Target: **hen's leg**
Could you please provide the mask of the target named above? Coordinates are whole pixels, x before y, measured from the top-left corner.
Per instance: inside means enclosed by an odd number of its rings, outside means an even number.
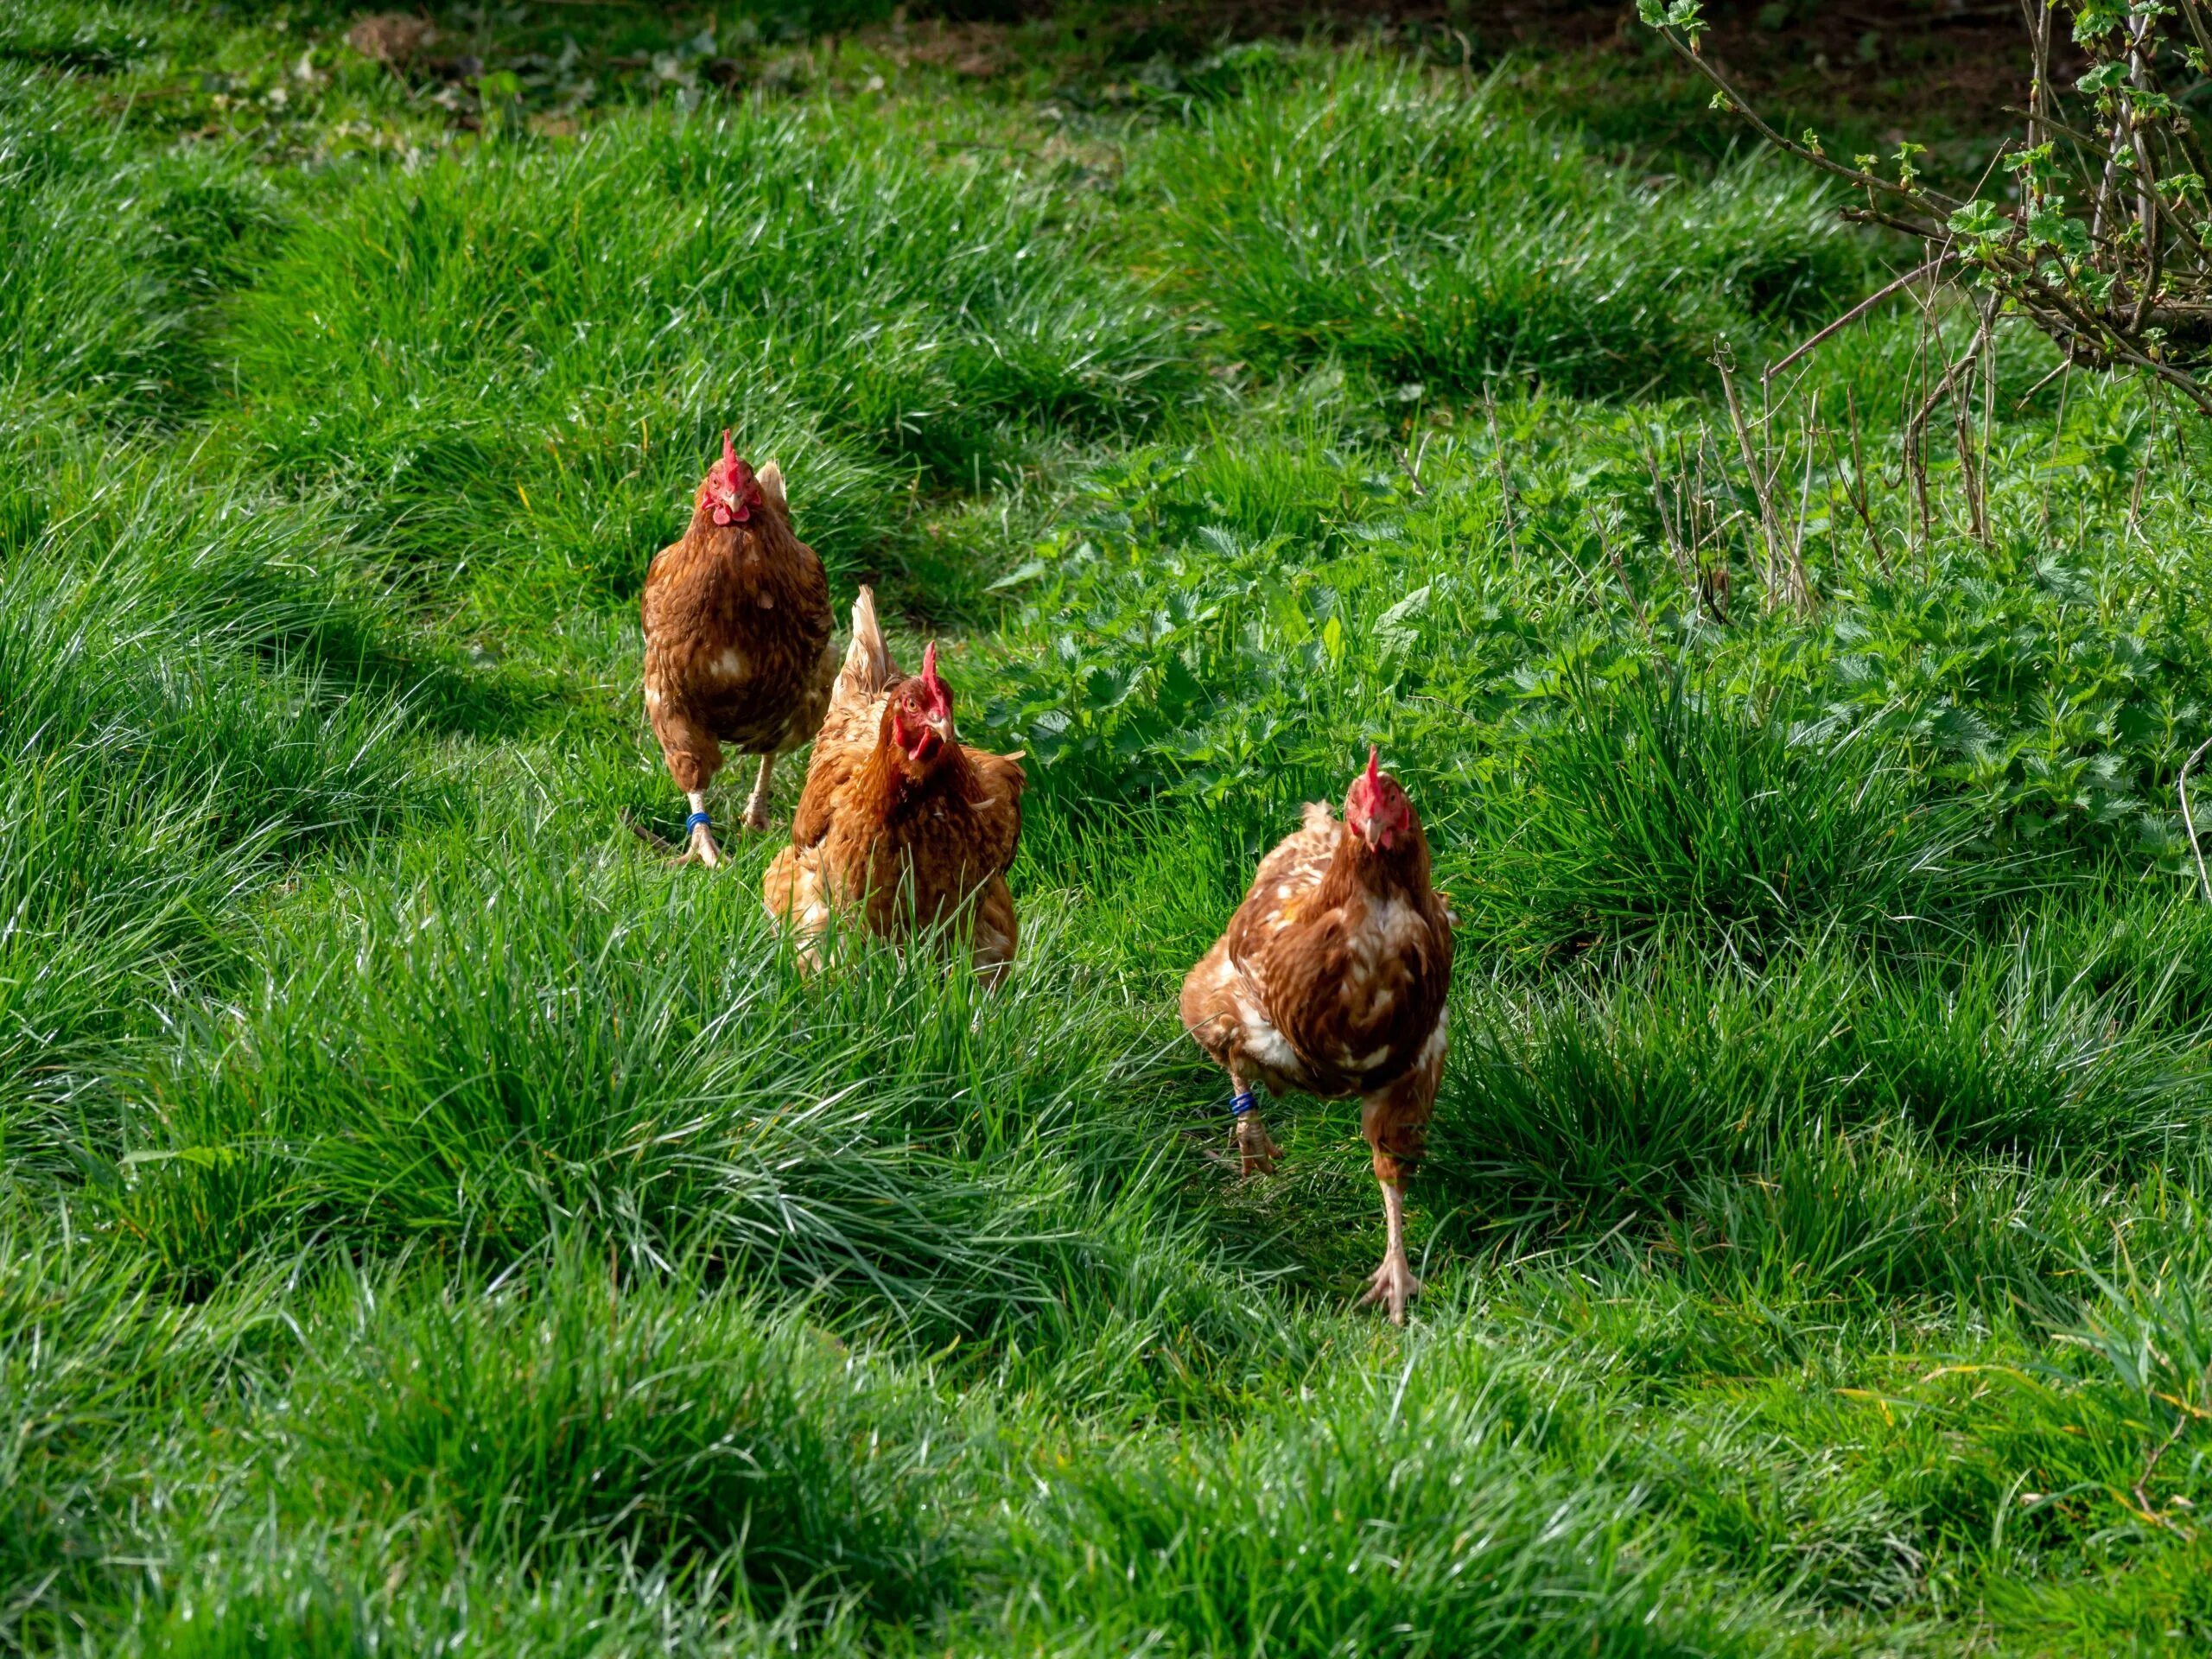
[[[648,696],[648,710],[673,781],[686,794],[690,805],[685,851],[677,861],[683,864],[701,863],[713,868],[723,861],[713,837],[706,803],[706,791],[722,760],[720,744],[709,730],[691,720],[680,706],[673,706]]]
[[[1250,1086],[1234,1058],[1229,1065],[1234,1095],[1232,1103],[1234,1147],[1240,1159],[1241,1173],[1247,1176],[1274,1173],[1281,1151],[1267,1133],[1258,1106],[1259,1096]]]
[[[1003,980],[1017,952],[1018,923],[1010,893],[1002,875],[994,875],[981,893],[974,923],[972,959],[976,975],[987,986],[995,987]]]
[[[1441,1072],[1443,1049],[1440,1023],[1439,1037],[1432,1040],[1413,1072],[1363,1101],[1363,1132],[1371,1147],[1373,1168],[1382,1191],[1386,1222],[1386,1255],[1371,1279],[1363,1305],[1384,1305],[1394,1324],[1403,1325],[1407,1301],[1423,1287],[1411,1269],[1404,1243],[1404,1179],[1420,1161],[1425,1150],[1426,1133]]]
[[[1362,1305],[1384,1305],[1393,1323],[1402,1326],[1408,1299],[1423,1288],[1421,1282],[1413,1273],[1405,1248],[1403,1232],[1404,1202],[1402,1185],[1388,1180],[1379,1182],[1384,1205],[1387,1238],[1386,1253],[1382,1262],[1372,1276]]]
[[[775,756],[771,753],[760,756],[756,781],[747,804],[743,821],[746,830],[756,832],[765,831],[769,828],[768,808],[771,788],[771,777]]]
[[[724,861],[712,834],[710,817],[706,807],[706,795],[703,790],[686,791],[690,810],[687,820],[688,842],[686,851],[676,861],[680,864],[699,863],[709,868],[717,868]]]

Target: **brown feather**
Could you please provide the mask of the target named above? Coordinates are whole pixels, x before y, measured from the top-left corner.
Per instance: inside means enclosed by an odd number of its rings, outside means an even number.
[[[1276,1093],[1299,1090],[1330,1098],[1359,1096],[1368,1103],[1363,1120],[1380,1177],[1394,1183],[1418,1160],[1445,1058],[1445,1006],[1452,961],[1452,920],[1432,881],[1427,839],[1411,810],[1392,847],[1376,848],[1319,804],[1307,807],[1304,826],[1269,852],[1224,933],[1186,978],[1180,1000],[1183,1021],[1206,1052],[1238,1078],[1263,1080]]]
[[[809,741],[822,721],[837,667],[826,579],[820,560],[794,533],[778,484],[745,522],[717,526],[702,499],[683,537],[658,555],[649,567],[640,607],[645,640],[644,684],[649,716],[673,779],[686,791],[703,790],[722,764],[724,746],[754,755],[785,753]]]
[[[769,914],[790,920],[811,954],[835,913],[857,918],[876,934],[894,938],[942,921],[973,898],[976,904],[973,952],[978,970],[1001,970],[1015,954],[1018,923],[1005,876],[1018,848],[1025,774],[1014,760],[951,741],[927,763],[917,762],[893,736],[892,708],[920,682],[895,673],[874,631],[872,598],[863,590],[866,613],[856,605],[855,643],[815,746],[804,791],[793,819],[791,843],[773,861],[763,890]],[[871,650],[886,681],[871,693],[864,661]]]

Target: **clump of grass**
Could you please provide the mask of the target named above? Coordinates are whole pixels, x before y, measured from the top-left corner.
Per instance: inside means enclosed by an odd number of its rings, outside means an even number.
[[[931,1598],[944,1544],[925,1516],[950,1500],[960,1440],[926,1399],[817,1332],[689,1277],[648,1276],[624,1285],[585,1247],[556,1246],[542,1263],[519,1264],[493,1286],[418,1281],[346,1299],[354,1324],[311,1332],[308,1359],[289,1381],[302,1408],[287,1414],[299,1444],[287,1480],[346,1492],[393,1519],[410,1513],[452,1528],[462,1548],[537,1552],[550,1546],[613,1540],[663,1565],[728,1556],[771,1614],[792,1597],[856,1595],[879,1617],[915,1612]]]
[[[2177,1013],[2161,965],[2144,964],[2125,983],[2097,988],[2098,950],[2062,933],[1946,959],[1871,963],[1837,947],[1808,953],[1757,977],[1682,958],[1638,958],[1630,972],[1517,993],[1493,987],[1459,1017],[1460,1065],[1440,1109],[1440,1160],[1433,1169],[1451,1198],[1493,1226],[1542,1216],[1577,1229],[1681,1213],[1694,1191],[1709,1208],[1716,1182],[1759,1178],[1767,1198],[1742,1198],[1756,1211],[1770,1200],[1808,1205],[1796,1213],[1816,1273],[1848,1269],[1851,1254],[1882,1231],[1879,1181],[1852,1172],[1830,1135],[1891,1127],[1938,1154],[2048,1159],[2059,1169],[2135,1167],[2166,1152],[2200,1145],[2212,1100],[2201,1020]],[[1855,1188],[1849,1204],[1831,1209],[1819,1194],[1837,1181]],[[1791,1227],[1770,1213],[1753,1232]]]
[[[917,471],[957,487],[977,487],[1045,425],[1102,431],[1146,415],[1186,378],[1171,371],[1163,320],[1090,254],[1082,231],[1058,222],[1051,191],[996,168],[938,155],[893,113],[748,103],[679,118],[643,112],[611,119],[567,150],[495,149],[365,186],[299,232],[237,314],[228,337],[247,402],[228,424],[231,440],[262,465],[310,490],[330,489],[365,517],[379,544],[441,576],[467,565],[523,613],[634,593],[650,556],[683,528],[682,507],[726,424],[749,455],[781,461],[800,529],[841,574],[864,567],[901,542]]]
[[[10,57],[50,62],[120,50],[126,35],[97,29],[29,46],[19,29],[0,34],[0,233],[12,251],[0,282],[0,433],[24,433],[85,421],[119,425],[154,421],[173,427],[207,397],[215,372],[210,355],[208,302],[241,283],[276,230],[277,214],[270,187],[234,157],[219,154],[185,159],[143,156],[124,136],[91,116],[86,99]]]
[[[1542,1402],[1535,1378],[1467,1346],[1429,1342],[1372,1368],[1347,1356],[1311,1395],[1274,1402],[1235,1438],[1142,1445],[1067,1478],[1014,1529],[1001,1582],[1014,1629],[1036,1642],[1078,1628],[1119,1648],[1147,1640],[1199,1650],[1326,1651],[1380,1644],[1466,1654],[1682,1655],[1761,1651],[1764,1637],[1748,1607],[1707,1579],[1700,1599],[1684,1596],[1688,1564],[1634,1487],[1586,1465],[1567,1478],[1551,1459],[1577,1430]]]
[[[1864,256],[1828,222],[1819,192],[1754,163],[1732,164],[1710,181],[1652,187],[1596,163],[1573,130],[1509,111],[1488,86],[1469,87],[1376,54],[1349,53],[1292,77],[1260,79],[1246,97],[1200,105],[1185,132],[1166,135],[1143,151],[1137,175],[1164,210],[1142,222],[1140,256],[1163,264],[1170,289],[1220,329],[1217,348],[1260,366],[1303,365],[1333,357],[1360,366],[1386,386],[1414,382],[1448,399],[1478,394],[1486,381],[1531,379],[1575,395],[1622,394],[1700,385],[1697,366],[1718,333],[1812,314],[1861,280]]]
[[[243,1274],[200,1306],[184,1306],[162,1298],[137,1252],[69,1226],[67,1216],[34,1207],[13,1187],[0,1200],[0,1643],[16,1651],[51,1650],[82,1628],[77,1614],[107,1583],[106,1555],[123,1545],[154,1485],[180,1466],[172,1459],[182,1414],[256,1371],[267,1350],[286,1340],[272,1313],[278,1281],[259,1270]]]
[[[1537,721],[1485,783],[1459,893],[1476,936],[1506,951],[1553,957],[1686,939],[1753,963],[1785,944],[1834,929],[1859,937],[1897,936],[1922,925],[1965,921],[1989,880],[1974,864],[1967,819],[1927,796],[1904,748],[1878,732],[1838,730],[1788,696],[1760,700],[1704,690],[1688,671],[1667,674],[1642,669],[1609,683],[1585,674],[1568,682],[1555,719]]]
[[[266,498],[201,483],[163,463],[111,462],[93,480],[60,466],[23,469],[39,491],[35,525],[0,574],[0,1134],[16,1170],[67,1166],[79,1134],[48,1107],[74,1094],[124,1030],[143,1031],[145,999],[167,995],[228,955],[241,899],[289,855],[364,840],[435,794],[410,768],[414,720],[404,695],[340,672],[397,621],[345,581],[320,582],[297,562],[314,544],[315,528],[257,517]],[[343,556],[325,526],[321,553]]]
[[[332,889],[277,920],[232,1006],[190,1019],[137,1086],[120,1145],[117,1219],[187,1282],[217,1280],[259,1240],[348,1237],[375,1251],[431,1238],[497,1262],[527,1253],[551,1224],[582,1222],[642,1262],[700,1250],[747,1281],[816,1292],[855,1320],[1026,1344],[1121,1318],[1222,1325],[1237,1294],[1234,1277],[1184,1276],[1198,1256],[1160,1138],[1168,1032],[1058,957],[1043,918],[1031,963],[994,997],[921,950],[910,963],[874,950],[818,982],[802,979],[760,912],[757,889],[734,882],[671,881],[633,858],[580,878],[569,857],[497,856],[458,834]]]

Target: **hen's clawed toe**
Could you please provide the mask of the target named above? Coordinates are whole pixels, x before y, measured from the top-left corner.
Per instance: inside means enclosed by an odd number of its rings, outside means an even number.
[[[1408,1301],[1423,1288],[1422,1282],[1414,1275],[1404,1254],[1390,1252],[1370,1278],[1369,1289],[1362,1300],[1362,1306],[1383,1305],[1393,1324],[1403,1325]]]
[[[689,847],[673,861],[678,866],[701,865],[709,868],[718,868],[726,861],[710,834],[702,828],[694,830]]]
[[[1274,1174],[1282,1151],[1272,1140],[1256,1113],[1248,1113],[1236,1118],[1232,1145],[1239,1160],[1241,1173],[1246,1176]]]

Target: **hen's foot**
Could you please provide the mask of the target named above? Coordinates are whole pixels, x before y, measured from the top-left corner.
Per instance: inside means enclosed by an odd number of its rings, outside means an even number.
[[[769,814],[765,802],[749,802],[742,817],[743,828],[749,832],[766,833],[770,828]]]
[[[679,867],[697,864],[711,868],[720,868],[725,861],[709,828],[702,824],[693,826],[688,848],[675,861]]]
[[[1236,1119],[1233,1134],[1233,1148],[1238,1156],[1242,1173],[1246,1177],[1274,1173],[1282,1151],[1271,1139],[1256,1111],[1246,1111]]]
[[[1408,1300],[1423,1288],[1421,1281],[1411,1271],[1409,1262],[1402,1251],[1391,1250],[1370,1280],[1370,1289],[1362,1299],[1362,1306],[1383,1305],[1393,1324],[1403,1326]]]

